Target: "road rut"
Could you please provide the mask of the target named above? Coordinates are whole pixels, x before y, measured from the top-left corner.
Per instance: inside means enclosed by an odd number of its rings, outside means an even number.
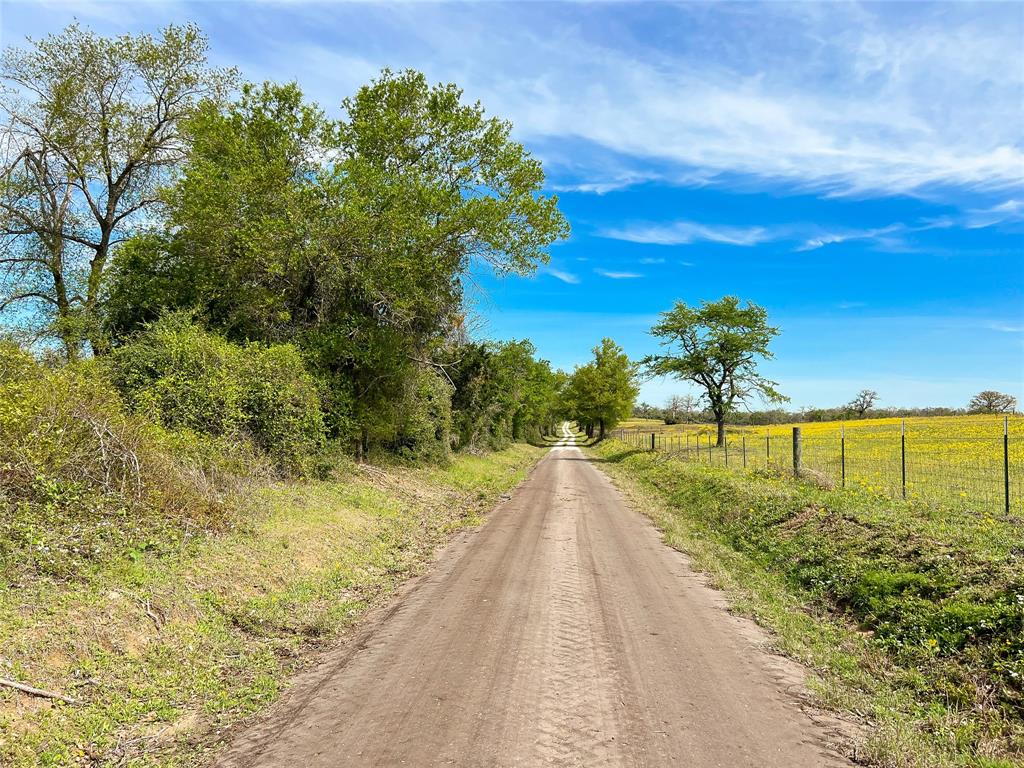
[[[684,556],[665,546],[649,522],[625,504],[615,487],[575,446],[555,447],[481,529],[450,546],[431,569],[349,647],[304,675],[267,719],[240,733],[218,761],[220,768],[363,766],[646,766],[815,768],[852,765],[829,749],[829,733],[803,713],[784,687],[795,683],[785,664],[756,647],[757,635],[724,610],[722,599],[691,571]]]

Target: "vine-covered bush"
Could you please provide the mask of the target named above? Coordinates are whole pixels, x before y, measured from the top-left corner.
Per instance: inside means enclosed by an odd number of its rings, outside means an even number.
[[[149,549],[172,547],[190,524],[219,525],[236,492],[254,477],[266,475],[265,466],[246,441],[216,439],[186,430],[171,433],[144,418],[127,413],[119,395],[95,360],[56,368],[46,367],[15,345],[0,343],[0,577],[4,583],[15,583],[28,572],[59,578],[80,576],[86,564]]]
[[[414,376],[407,382],[399,410],[401,415],[397,433],[389,447],[402,458],[435,463],[445,463],[450,459],[452,434],[452,386],[441,375],[427,368],[418,368]]]
[[[186,314],[170,314],[146,327],[144,331],[109,356],[110,377],[132,410],[165,427],[173,430],[185,428],[212,435],[246,435],[284,471],[294,473],[304,471],[311,457],[323,448],[326,435],[317,384],[306,369],[300,353],[291,345],[237,345],[194,324]]]

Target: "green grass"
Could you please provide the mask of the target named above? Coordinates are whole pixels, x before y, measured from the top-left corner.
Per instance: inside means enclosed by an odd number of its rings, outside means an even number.
[[[279,695],[288,677],[318,649],[335,641],[370,607],[382,600],[429,559],[436,546],[457,529],[480,522],[479,515],[519,481],[544,451],[519,444],[509,450],[484,456],[460,456],[445,468],[342,468],[332,480],[281,484],[257,492],[224,531],[187,531],[174,547],[151,551],[136,548],[102,559],[71,580],[21,574],[21,581],[0,586],[0,675],[82,699],[82,705],[57,704],[0,687],[0,764],[12,766],[194,766],[222,728],[265,707]]]
[[[765,474],[741,473],[675,460],[609,439],[592,449],[592,454],[663,531],[669,544],[685,552],[727,592],[734,606],[774,631],[779,650],[807,664],[812,670],[811,688],[825,706],[865,725],[857,756],[871,764],[904,768],[1000,767],[1024,764],[1024,525],[1021,520],[889,500],[872,495],[824,489]]]

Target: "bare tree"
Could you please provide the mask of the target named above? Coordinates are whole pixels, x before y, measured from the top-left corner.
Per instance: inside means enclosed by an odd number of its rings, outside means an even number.
[[[87,340],[95,353],[102,347],[97,311],[112,250],[146,221],[147,211],[159,203],[158,189],[184,157],[187,145],[181,129],[184,121],[201,99],[221,97],[234,81],[234,72],[206,67],[207,41],[195,26],[168,26],[157,40],[148,35],[103,38],[75,24],[60,33],[32,42],[30,49],[7,48],[0,63],[4,87],[0,100],[3,119],[2,167],[0,171],[0,312],[32,302],[31,310],[46,319],[72,359]]]
[[[693,418],[693,414],[697,407],[699,401],[691,394],[684,395],[674,395],[670,397],[666,404],[665,410],[672,420],[676,422],[690,422]]]
[[[878,393],[872,390],[863,389],[848,403],[847,408],[856,413],[859,418],[863,418],[866,413],[875,405],[879,398]]]
[[[971,400],[968,407],[969,411],[973,413],[1011,413],[1015,411],[1017,404],[1017,399],[1011,395],[992,390],[986,390],[975,395]]]

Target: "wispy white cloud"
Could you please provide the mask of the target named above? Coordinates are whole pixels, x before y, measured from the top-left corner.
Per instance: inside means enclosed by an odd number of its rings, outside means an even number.
[[[973,209],[967,212],[964,219],[964,226],[971,229],[983,228],[1003,223],[1018,222],[1024,221],[1024,200],[1010,199],[986,209]]]
[[[634,279],[641,278],[645,275],[639,273],[620,271],[612,271],[598,268],[600,269],[595,269],[596,273],[607,278],[619,280],[620,279]]]
[[[566,171],[555,180],[557,187],[600,194],[652,179],[689,185],[739,176],[838,193],[917,193],[931,188],[1021,189],[1024,167],[1021,133],[1024,69],[1006,62],[1019,62],[1024,20],[1016,4],[774,4],[658,5],[638,11],[627,5],[606,5],[583,14],[576,4],[408,4],[280,3],[109,4],[92,1],[45,6],[76,10],[80,18],[107,23],[130,6],[135,25],[154,25],[193,17],[211,33],[214,57],[230,58],[250,78],[296,79],[331,111],[360,83],[385,66],[419,68],[433,81],[456,81],[493,113],[512,120],[517,137],[542,150],[546,166]],[[38,33],[31,17],[12,2],[5,11],[5,44],[24,27]],[[672,46],[661,44],[649,34],[652,26],[671,34]],[[618,160],[610,173],[606,160],[610,154]]]
[[[992,330],[1005,333],[1024,333],[1024,324],[1020,323],[998,322],[993,322],[988,327]]]
[[[659,264],[663,264],[666,260],[662,258],[645,257],[640,259],[639,263],[647,265]]]
[[[712,242],[742,246],[752,246],[777,237],[766,228],[758,226],[748,227],[741,227],[722,225],[708,225],[686,221],[678,221],[666,224],[641,223],[601,230],[598,234],[606,238],[646,244],[671,245],[689,244],[700,241]]]
[[[565,271],[549,267],[545,267],[543,272],[565,283],[574,285],[580,283],[580,278],[575,274]]]
[[[907,231],[909,227],[896,223],[884,227],[861,230],[850,230],[831,232],[816,235],[807,239],[794,250],[801,251],[815,250],[829,245],[858,240],[874,241],[880,245],[886,245],[893,249],[903,247],[903,241],[893,235]]]

